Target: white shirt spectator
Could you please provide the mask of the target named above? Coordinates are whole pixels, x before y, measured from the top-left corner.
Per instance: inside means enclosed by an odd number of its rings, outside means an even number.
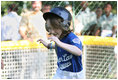
[[[83,30],[84,26],[83,27],[82,23],[78,22],[79,23],[75,25],[75,32],[73,32],[77,35],[81,35],[81,31]]]
[[[22,16],[22,18],[20,24],[20,30],[22,33],[23,29],[25,29],[26,35],[28,38],[32,38],[32,39],[36,40],[40,38],[42,38],[46,40],[47,40],[47,38],[45,26],[45,21],[43,17],[43,13],[40,11],[36,12],[32,11],[31,11],[24,13]]]
[[[80,23],[82,23],[83,27],[84,25],[83,31],[86,31],[89,27],[89,25],[88,25],[90,21],[90,15],[91,13],[89,8],[88,7],[84,10],[86,11],[80,11],[78,15],[77,13],[77,18]]]
[[[97,17],[97,16],[95,12],[91,12],[90,17],[90,21],[89,25],[97,24],[98,27],[102,27],[101,26],[102,20],[103,22],[102,16],[98,18]]]
[[[112,30],[113,26],[116,26],[117,24],[117,20],[111,12],[110,14],[107,18],[106,15],[103,15],[102,18],[103,20],[101,25],[102,29],[101,37],[102,35],[102,37],[106,37],[109,36],[109,38],[112,34]]]
[[[9,12],[8,15],[4,16],[3,17],[1,20],[1,41],[9,40],[13,40],[12,41],[21,39],[21,37],[19,33],[19,25],[21,18],[16,12]]]

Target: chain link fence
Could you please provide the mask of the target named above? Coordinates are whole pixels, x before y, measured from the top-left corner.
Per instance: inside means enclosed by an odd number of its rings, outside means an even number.
[[[32,42],[22,40],[20,41],[15,42],[13,41],[3,41],[1,44],[1,57],[4,63],[4,68],[1,75],[2,79],[41,79],[51,79],[54,75],[56,71],[57,67],[57,58],[56,54],[54,50],[49,50],[40,44],[35,42],[32,43]],[[115,45],[117,45],[117,39],[115,38],[106,38],[90,36],[83,36],[79,38],[81,39],[83,46],[83,52],[82,59],[83,67],[85,71],[86,77],[86,79],[116,79],[117,67],[117,61],[115,57],[114,48]]]
[[[43,5],[48,4],[52,6],[52,8],[56,6],[62,6],[63,7],[68,4],[71,5],[72,5],[73,9],[73,13],[74,11],[76,16],[77,15],[81,9],[83,7],[80,6],[81,2],[82,1],[43,1]],[[88,2],[88,7],[89,7],[91,11],[96,11],[94,10],[98,7],[101,7],[103,9],[105,5],[105,4],[110,3],[112,5],[113,13],[115,13],[116,15],[117,10],[116,12],[117,8],[117,1],[86,1],[87,4]]]
[[[7,10],[9,5],[13,3],[17,4],[19,6],[18,10],[19,8],[18,13],[20,15],[23,9],[24,8],[28,8],[26,9],[30,10],[32,6],[31,5],[31,1],[1,1],[1,14],[2,16],[6,14],[7,14]],[[51,5],[52,8],[58,6],[62,6],[63,7],[68,4],[72,5],[73,9],[73,11],[75,14],[76,16],[78,14],[82,7],[80,6],[81,2],[82,1],[42,1],[42,4],[45,5],[46,4]],[[103,9],[105,5],[105,4],[110,3],[112,6],[112,12],[115,14],[117,14],[117,1],[85,1],[88,3],[88,7],[89,7],[91,11],[96,11],[94,10],[98,7],[101,7]]]
[[[36,43],[32,43],[25,41],[11,42],[13,41],[8,42],[6,41],[1,43],[1,58],[3,59],[4,65],[5,65],[3,70],[1,70],[1,78],[4,79],[9,79],[7,78],[14,79],[51,79],[55,73],[56,72],[57,64],[57,58],[54,50],[48,50],[40,45],[39,45]],[[87,37],[87,38],[83,36],[81,39],[83,43],[83,63],[86,75],[86,79],[116,79],[115,75],[117,72],[117,61],[114,57],[114,46],[117,45],[117,39],[115,38],[111,38],[93,37]],[[52,6],[52,8],[56,6],[63,6],[63,7],[67,4],[68,4],[72,5],[74,14],[73,18],[77,17],[76,16],[81,10],[82,9],[80,5],[81,3],[81,1],[42,1],[43,5],[48,4]],[[1,14],[2,16],[6,14],[7,14],[7,5],[12,4],[10,3],[15,3],[19,5],[19,10],[18,14],[21,15],[23,8],[31,9],[31,1],[2,1],[1,4]],[[101,7],[103,9],[105,4],[109,2],[112,6],[112,12],[115,14],[117,14],[117,1],[88,1],[88,7],[89,7],[91,11],[95,11],[97,7]]]
[[[75,18],[80,21],[83,25],[85,27],[86,27],[85,22],[82,22],[82,21],[78,19],[78,15],[81,11],[83,9],[81,5],[81,2],[83,1],[42,1],[42,8],[44,4],[45,5],[50,5],[51,7],[52,8],[58,6],[65,7],[67,5],[72,5],[72,7],[73,15],[72,13],[73,19],[72,21],[73,25],[73,31],[75,31],[76,24],[77,25],[79,25],[75,23]],[[1,4],[2,2],[1,7],[1,14],[2,16],[7,14],[8,10],[6,9],[8,9],[8,5],[12,4],[13,3],[18,4],[19,8],[18,6],[18,14],[21,15],[24,11],[25,9],[30,10],[32,9],[31,2],[32,1],[2,1]],[[104,8],[105,4],[110,3],[112,7],[112,11],[111,12],[115,15],[117,15],[117,1],[86,1],[86,5],[88,2],[88,8],[89,8],[91,12],[95,12],[98,7],[99,7],[103,10],[103,14],[101,15],[104,15]],[[91,15],[95,15],[93,13],[89,13],[92,14],[90,15],[91,16],[85,19],[87,19],[86,24],[88,24],[87,28],[88,26],[89,28],[92,24],[87,23],[91,21],[87,21],[90,20],[92,16]],[[85,28],[81,27],[82,28],[84,29]],[[79,30],[83,31],[81,29]],[[83,32],[82,34],[84,34]]]

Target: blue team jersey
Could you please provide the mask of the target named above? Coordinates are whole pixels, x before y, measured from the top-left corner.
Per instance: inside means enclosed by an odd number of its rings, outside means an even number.
[[[56,47],[55,45],[56,49],[58,60],[57,64],[59,68],[60,69],[64,71],[75,72],[79,72],[83,69],[82,64],[82,55],[80,56],[73,55],[73,54],[61,48],[56,45]],[[82,44],[80,40],[75,34],[71,32],[70,34],[69,32],[69,34],[60,40],[64,43],[65,43],[76,46],[77,47],[81,50],[82,50]]]

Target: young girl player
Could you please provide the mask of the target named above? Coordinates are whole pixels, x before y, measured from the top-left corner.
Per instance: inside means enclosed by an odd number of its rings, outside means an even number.
[[[40,41],[45,46],[50,49],[55,48],[57,54],[58,62],[57,61],[58,67],[56,73],[53,78],[56,79],[84,79],[84,73],[82,63],[82,44],[79,38],[72,32],[71,32],[69,27],[70,27],[71,20],[72,18],[70,13],[69,12],[69,11],[62,7],[57,7],[53,8],[50,12],[44,13],[44,15],[43,16],[46,21],[46,30],[50,33],[51,37],[47,38],[50,39],[50,40],[55,42],[55,45],[52,45],[52,43],[48,43],[41,39],[37,40]]]

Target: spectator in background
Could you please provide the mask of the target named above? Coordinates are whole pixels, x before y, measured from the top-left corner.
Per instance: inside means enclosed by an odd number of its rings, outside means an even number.
[[[21,18],[22,17],[17,14],[18,9],[18,5],[14,4],[10,4],[8,8],[8,14],[4,16],[3,17],[1,20],[1,41],[16,41],[21,39],[21,37],[19,33],[19,26]],[[12,74],[14,74],[14,70],[13,69],[9,69],[8,72],[11,72],[7,74],[8,78],[6,79],[11,79],[12,78]],[[1,69],[3,69],[6,64],[5,65],[2,59],[1,60]],[[13,55],[13,57],[14,63],[16,59]],[[11,56],[14,54],[9,55]],[[13,68],[13,65],[12,66]]]
[[[116,31],[117,27],[117,19],[116,18],[118,17],[114,17],[113,13],[110,11],[112,11],[112,7],[111,4],[107,3],[104,8],[104,11],[105,13],[102,17],[103,20],[101,26],[102,26],[102,30],[101,35],[103,37],[113,37]]]
[[[96,21],[97,27],[94,31],[95,35],[94,33],[95,36],[100,36],[101,34],[101,27],[102,17],[102,13],[103,13],[101,8],[99,6],[96,10]]]
[[[114,23],[116,23],[116,29],[114,33],[113,37],[117,38],[117,14],[114,14]]]
[[[80,5],[81,6],[81,10],[79,12],[76,17],[77,17],[78,21],[80,21],[84,26],[83,30],[82,31],[82,35],[85,35],[86,30],[89,28],[90,15],[91,13],[89,8],[88,7],[88,2],[84,1],[82,1]]]
[[[64,7],[70,12],[72,16],[72,20],[70,28],[71,32],[72,30],[76,35],[80,36],[78,35],[81,35],[81,30],[83,29],[83,25],[74,17],[74,14],[72,9],[72,5],[69,5],[69,4]]]
[[[98,7],[95,12],[91,12],[90,17],[91,17],[89,25],[90,25],[89,29],[85,32],[85,34],[97,36],[100,36],[101,30],[102,16],[102,9],[99,7]]]
[[[18,9],[18,6],[15,4],[11,4],[8,8],[8,14],[4,16],[3,17],[1,20],[1,41],[8,41],[9,40],[16,41],[21,39],[21,37],[19,33],[19,25],[21,18],[17,13]]]
[[[43,4],[42,11],[44,13],[49,12],[51,8],[51,5],[47,4],[45,4],[44,6]]]
[[[32,1],[32,6],[33,10],[32,11],[28,11],[28,12],[22,14],[22,17],[20,25],[20,33],[22,37],[24,40],[37,41],[37,39],[43,38],[43,39],[47,40],[45,25],[45,21],[43,17],[43,13],[40,11],[42,7],[42,2],[40,1]],[[33,55],[34,58],[35,57],[36,59],[32,62],[32,66],[30,67],[26,66],[28,65],[24,65],[28,68],[29,68],[30,78],[32,79],[37,77],[38,78],[44,78],[44,76],[45,70],[43,65],[45,64],[43,63],[45,59],[46,56],[43,56],[43,59],[42,56]],[[22,70],[22,74],[24,74],[25,70],[26,72],[25,68],[23,69]],[[29,60],[31,59],[32,55],[30,56],[29,56],[28,60]],[[41,53],[37,53],[37,54],[42,55]],[[37,60],[37,57],[40,59],[41,60]],[[40,66],[41,65],[43,66]],[[35,75],[37,76],[34,76]]]
[[[40,38],[42,38],[46,40],[47,39],[45,27],[45,20],[43,18],[43,13],[40,11],[42,7],[42,2],[40,1],[32,1],[32,11],[27,12],[23,14],[22,13],[22,17],[20,25],[20,33],[22,37],[22,39],[33,41],[35,40],[35,41]]]

